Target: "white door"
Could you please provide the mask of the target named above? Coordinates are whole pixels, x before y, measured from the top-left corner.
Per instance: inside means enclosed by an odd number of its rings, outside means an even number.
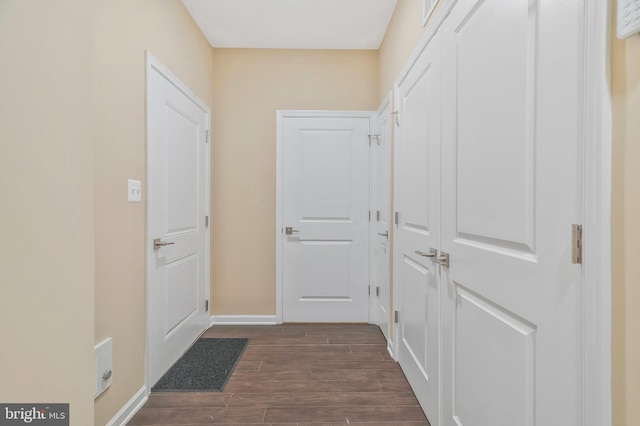
[[[371,114],[342,114],[324,113],[295,115],[289,114],[280,117],[282,168],[282,218],[279,237],[282,244],[282,318],[284,322],[367,322],[369,315],[368,277],[369,229],[368,215],[369,207],[369,141]],[[287,235],[286,228],[291,228],[291,233]]]
[[[208,143],[207,138],[210,116],[210,109],[154,59],[149,54],[147,108],[148,176],[147,287],[148,306],[149,384],[153,385],[189,347],[208,326],[207,300],[208,288],[208,233],[206,227],[209,200]],[[162,245],[154,245],[154,238]]]
[[[390,93],[377,111],[377,136],[371,139],[372,163],[372,193],[371,208],[372,237],[373,269],[372,292],[375,296],[375,318],[388,342],[390,338],[390,290],[390,272],[391,250],[390,236],[392,219],[391,204],[391,139],[392,131],[391,96]]]
[[[395,276],[398,287],[396,305],[399,311],[398,338],[397,342],[399,361],[422,407],[433,425],[439,424],[439,364],[440,342],[440,300],[439,269],[429,256],[434,256],[440,244],[440,176],[441,110],[441,39],[438,32],[397,87],[397,102],[399,113],[399,126],[396,130],[396,210],[399,214],[396,235]]]
[[[582,424],[581,266],[572,264],[571,224],[580,222],[581,105],[583,86],[583,0],[460,0],[443,26],[443,181],[442,250],[450,255],[450,269],[443,268],[443,402],[443,416],[445,426],[577,426]]]

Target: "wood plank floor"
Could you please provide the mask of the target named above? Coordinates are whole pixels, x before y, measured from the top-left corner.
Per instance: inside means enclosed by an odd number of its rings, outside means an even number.
[[[250,339],[248,346],[224,391],[220,393],[152,393],[148,401],[128,425],[199,425],[203,424],[234,425],[333,426],[344,425],[393,426],[430,426],[399,366],[388,354],[384,338],[377,326],[361,324],[286,324],[279,326],[216,326],[206,331],[203,337],[246,337]]]

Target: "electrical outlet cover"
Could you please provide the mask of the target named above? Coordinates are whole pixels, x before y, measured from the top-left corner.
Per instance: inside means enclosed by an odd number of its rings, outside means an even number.
[[[113,378],[113,361],[112,342],[112,338],[109,338],[98,344],[95,348],[96,372],[94,398],[97,398],[102,393],[111,385]]]

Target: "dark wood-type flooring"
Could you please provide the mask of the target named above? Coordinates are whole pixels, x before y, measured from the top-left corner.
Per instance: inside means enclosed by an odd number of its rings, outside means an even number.
[[[286,324],[279,326],[216,326],[206,331],[203,337],[250,337],[248,346],[224,391],[220,393],[152,393],[148,401],[128,425],[272,425],[305,426],[309,425],[430,426],[399,366],[388,354],[384,338],[377,326],[361,324]]]

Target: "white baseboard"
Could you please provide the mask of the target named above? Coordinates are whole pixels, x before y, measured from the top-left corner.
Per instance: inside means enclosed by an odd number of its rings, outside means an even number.
[[[107,424],[106,426],[121,426],[126,425],[148,400],[148,395],[146,386],[143,386],[120,410]]]
[[[398,361],[394,353],[394,346],[392,340],[388,340],[387,345],[387,349],[391,357],[396,361]]]
[[[277,324],[276,315],[211,315],[210,326],[219,325],[273,325]]]

